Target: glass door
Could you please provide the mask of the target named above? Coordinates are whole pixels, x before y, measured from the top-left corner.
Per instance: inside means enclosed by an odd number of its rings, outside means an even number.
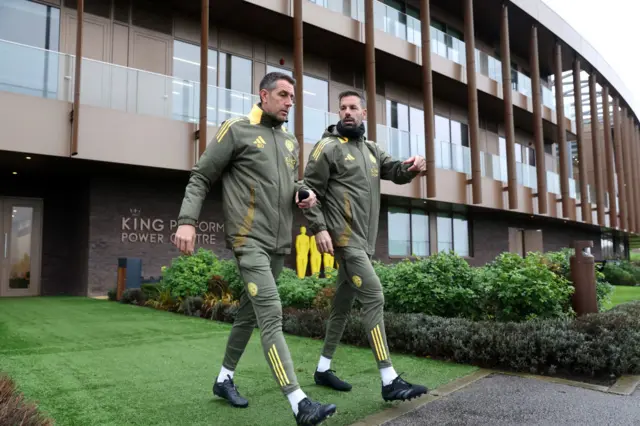
[[[34,296],[40,294],[41,248],[42,210],[42,200],[10,198],[0,198],[0,239],[2,243],[0,255],[0,296]]]

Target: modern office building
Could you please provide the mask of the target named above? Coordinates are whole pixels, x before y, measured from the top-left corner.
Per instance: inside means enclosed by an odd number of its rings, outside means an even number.
[[[402,187],[385,181],[376,258],[386,262],[452,249],[478,266],[505,251],[557,250],[577,240],[592,240],[596,260],[627,255],[640,228],[639,146],[640,126],[628,89],[598,52],[540,0],[185,0],[0,0],[0,236],[4,239],[0,270],[0,296],[51,294],[103,295],[115,285],[119,257],[141,257],[144,276],[155,276],[179,254],[170,243],[190,168],[224,120],[247,114],[257,99],[259,80],[270,70],[285,70],[298,79],[298,101],[288,124],[303,146],[303,163],[325,127],[337,121],[338,92],[355,89],[365,96],[369,114],[367,136],[400,160],[419,153],[428,159],[428,175]],[[198,244],[226,257],[219,184],[206,202],[198,232]],[[291,241],[306,221],[298,214]]]

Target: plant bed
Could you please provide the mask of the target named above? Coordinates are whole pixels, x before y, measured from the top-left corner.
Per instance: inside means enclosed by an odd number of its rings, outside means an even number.
[[[13,380],[4,374],[0,374],[0,425],[41,426],[50,426],[54,424],[51,421],[40,414],[35,404],[25,401],[23,397],[17,390]]]

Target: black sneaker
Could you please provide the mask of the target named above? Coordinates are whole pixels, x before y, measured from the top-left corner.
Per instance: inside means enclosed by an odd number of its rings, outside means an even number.
[[[294,415],[297,425],[317,425],[321,423],[336,412],[336,406],[333,404],[323,404],[313,401],[308,398],[304,398],[298,405],[298,414]]]
[[[421,396],[427,393],[428,389],[424,386],[411,384],[402,379],[400,375],[388,385],[382,387],[382,396],[385,401],[392,401],[399,400],[404,401],[413,399]]]
[[[245,408],[248,406],[248,401],[239,394],[236,386],[230,376],[226,377],[230,377],[220,384],[216,379],[213,389],[213,393],[217,396],[227,400],[231,406]]]
[[[352,389],[352,385],[340,379],[334,374],[336,372],[333,370],[328,370],[324,372],[320,372],[316,370],[314,374],[314,380],[317,385],[329,387],[336,390],[341,391],[349,391]]]

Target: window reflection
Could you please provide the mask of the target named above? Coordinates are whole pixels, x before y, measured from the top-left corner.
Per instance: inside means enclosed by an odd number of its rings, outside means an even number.
[[[5,91],[49,98],[57,98],[58,92],[58,79],[59,59],[56,53],[59,49],[60,17],[60,12],[58,8],[23,0],[0,0],[0,39],[11,43],[0,42],[0,55],[6,68],[2,69],[0,73],[0,90]],[[26,48],[15,43],[29,46],[34,48]]]

